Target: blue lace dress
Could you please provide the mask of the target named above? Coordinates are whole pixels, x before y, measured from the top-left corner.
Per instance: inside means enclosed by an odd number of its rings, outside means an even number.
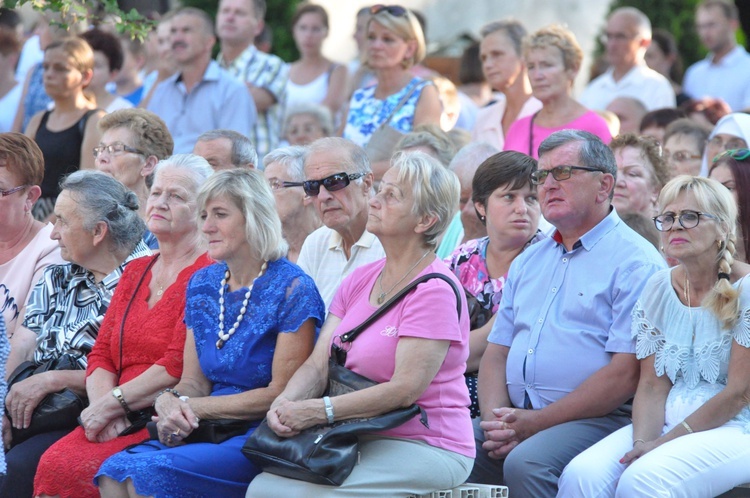
[[[235,333],[220,350],[216,348],[219,308],[218,291],[227,266],[222,262],[197,271],[188,285],[185,318],[187,326],[193,330],[200,364],[204,374],[213,384],[211,396],[230,395],[268,386],[271,380],[271,368],[278,333],[295,332],[308,318],[313,318],[318,328],[322,325],[325,309],[315,284],[300,268],[285,259],[269,262],[267,272],[256,281],[245,317]],[[244,496],[250,482],[260,471],[241,452],[241,447],[258,424],[254,424],[246,435],[234,437],[220,444],[198,443],[169,448],[156,441],[150,441],[114,455],[103,463],[96,477],[105,476],[121,482],[131,478],[137,493],[142,496],[169,497]],[[238,315],[246,290],[244,288],[225,294],[226,316],[234,317]]]

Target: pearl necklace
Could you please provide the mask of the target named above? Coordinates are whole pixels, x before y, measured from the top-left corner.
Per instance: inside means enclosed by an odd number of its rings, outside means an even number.
[[[400,279],[392,286],[386,291],[383,290],[382,283],[382,279],[385,267],[385,265],[382,269],[378,278],[378,285],[380,289],[380,293],[377,298],[377,303],[381,305],[384,301],[386,296],[398,286],[422,261],[432,250],[428,250],[404,275],[401,279]]]
[[[218,334],[219,338],[216,343],[217,349],[221,349],[226,341],[234,334],[244,317],[255,281],[263,275],[267,267],[267,261],[264,261],[257,277],[253,280],[245,294],[240,312],[232,327],[224,334],[224,294],[230,275],[229,269],[227,268],[219,290],[219,303],[220,307],[219,320],[219,329]]]

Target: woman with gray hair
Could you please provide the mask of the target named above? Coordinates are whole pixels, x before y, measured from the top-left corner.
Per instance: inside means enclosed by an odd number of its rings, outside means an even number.
[[[291,146],[297,145],[302,146],[307,145],[320,138],[332,136],[334,132],[332,115],[328,108],[320,104],[307,102],[305,103],[299,103],[289,107],[286,113],[283,126],[283,136]]]
[[[378,194],[371,199],[367,230],[378,237],[387,255],[384,259],[359,267],[344,280],[335,297],[313,353],[294,375],[283,392],[276,398],[267,414],[268,426],[280,437],[290,437],[312,426],[380,415],[416,403],[425,410],[429,426],[423,425],[418,416],[395,428],[359,438],[360,460],[340,487],[316,485],[263,472],[251,483],[246,496],[254,498],[284,496],[365,496],[393,496],[420,495],[460,485],[469,475],[475,454],[467,391],[463,378],[469,346],[469,322],[463,293],[457,296],[458,281],[434,252],[437,239],[450,221],[458,205],[460,188],[457,177],[433,158],[421,152],[396,154],[390,169],[385,173]],[[455,289],[442,279],[434,278],[419,284],[380,316],[351,344],[346,354],[345,367],[380,384],[351,393],[329,397],[322,396],[328,377],[329,353],[336,337],[362,323],[389,298],[395,295],[415,279],[429,273],[439,273],[455,283]]]
[[[286,247],[268,183],[257,169],[217,172],[202,188],[198,200],[202,230],[208,240],[208,255],[218,262],[195,273],[188,286],[185,321],[188,326],[182,378],[176,386],[156,394],[154,404],[158,419],[159,442],[154,441],[115,455],[103,464],[97,476],[103,496],[242,496],[250,481],[259,471],[241,452],[241,448],[294,372],[310,354],[325,312],[322,300],[312,279],[299,268],[285,259]],[[240,434],[220,442],[188,444],[199,419],[247,419],[247,428]]]
[[[282,225],[282,233],[289,246],[286,258],[296,263],[302,246],[307,236],[321,226],[321,220],[311,198],[304,193],[302,186],[304,179],[304,161],[306,148],[298,146],[289,147],[276,149],[264,157],[264,175],[270,186],[276,203],[276,209]]]
[[[95,472],[106,458],[130,445],[143,441],[147,436],[145,422],[150,420],[152,404],[156,393],[176,384],[182,373],[185,332],[184,315],[187,282],[195,271],[211,263],[198,228],[197,191],[213,172],[206,159],[190,154],[178,154],[159,162],[155,168],[155,176],[146,207],[147,227],[158,239],[160,252],[154,256],[141,258],[130,263],[124,273],[110,304],[93,348],[89,354],[85,386],[90,405],[80,415],[80,426],[54,444],[41,456],[34,483],[34,495],[93,497],[98,496],[98,489],[92,484]]]
[[[112,177],[99,172],[79,171],[68,176],[61,183],[54,211],[57,219],[50,237],[58,242],[67,264],[52,265],[47,267],[29,297],[23,322],[16,330],[11,339],[12,352],[7,364],[8,373],[23,362],[31,360],[38,365],[65,355],[73,355],[79,369],[74,371],[52,370],[34,375],[13,385],[5,401],[6,412],[12,421],[12,429],[5,432],[5,445],[12,448],[7,454],[8,472],[0,490],[0,496],[31,496],[35,471],[42,453],[55,442],[71,431],[73,427],[50,432],[35,430],[32,413],[45,396],[67,388],[85,397],[85,372],[88,355],[91,351],[115,289],[125,268],[133,260],[151,253],[142,240],[145,225],[138,215],[137,196]]]

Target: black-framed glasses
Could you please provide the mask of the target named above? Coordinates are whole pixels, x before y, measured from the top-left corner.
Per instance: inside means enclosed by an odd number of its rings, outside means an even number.
[[[324,187],[330,192],[338,191],[348,186],[352,180],[355,180],[364,176],[364,173],[355,173],[349,174],[341,172],[319,180],[308,180],[303,182],[302,186],[306,195],[311,196],[315,196],[319,195],[321,185]]]
[[[0,190],[0,196],[5,197],[21,190],[25,188],[31,186],[29,185],[22,185],[6,190]]]
[[[277,178],[269,179],[269,184],[272,190],[279,190],[284,188],[297,187],[303,187],[303,182],[284,181]]]
[[[727,150],[721,153],[714,157],[713,162],[714,163],[720,159],[728,157],[736,160],[741,161],[747,160],[750,156],[750,149],[746,148],[739,148]]]
[[[391,15],[395,17],[401,17],[406,15],[407,9],[401,6],[397,5],[391,5],[375,4],[370,9],[370,14],[374,15],[384,11]]]
[[[652,218],[657,230],[664,232],[671,230],[676,219],[684,229],[691,229],[697,227],[701,216],[707,218],[716,220],[718,218],[711,214],[701,212],[692,210],[684,210],[677,215],[674,213],[668,212]]]
[[[598,172],[603,173],[603,171],[599,169],[590,167],[567,165],[562,165],[547,169],[539,169],[531,173],[530,177],[532,184],[539,185],[544,183],[548,175],[551,173],[553,178],[557,181],[563,181],[571,178],[573,170],[579,170],[591,172]]]
[[[133,153],[141,155],[147,155],[145,153],[139,150],[119,142],[107,145],[100,145],[93,148],[93,153],[95,158],[102,154],[105,151],[111,155],[115,155],[120,154],[124,152]]]

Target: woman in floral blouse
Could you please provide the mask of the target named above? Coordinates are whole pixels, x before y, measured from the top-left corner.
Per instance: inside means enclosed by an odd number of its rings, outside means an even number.
[[[540,208],[537,198],[536,187],[530,182],[530,174],[537,169],[537,161],[522,153],[507,151],[493,155],[479,166],[473,179],[473,202],[480,221],[486,225],[488,236],[470,241],[458,247],[446,262],[461,282],[467,294],[471,319],[470,355],[467,361],[466,380],[469,387],[472,403],[471,407],[472,417],[479,416],[476,386],[478,366],[487,344],[487,338],[494,322],[493,318],[499,305],[506,276],[511,263],[526,247],[542,238],[543,234],[538,231]]]

